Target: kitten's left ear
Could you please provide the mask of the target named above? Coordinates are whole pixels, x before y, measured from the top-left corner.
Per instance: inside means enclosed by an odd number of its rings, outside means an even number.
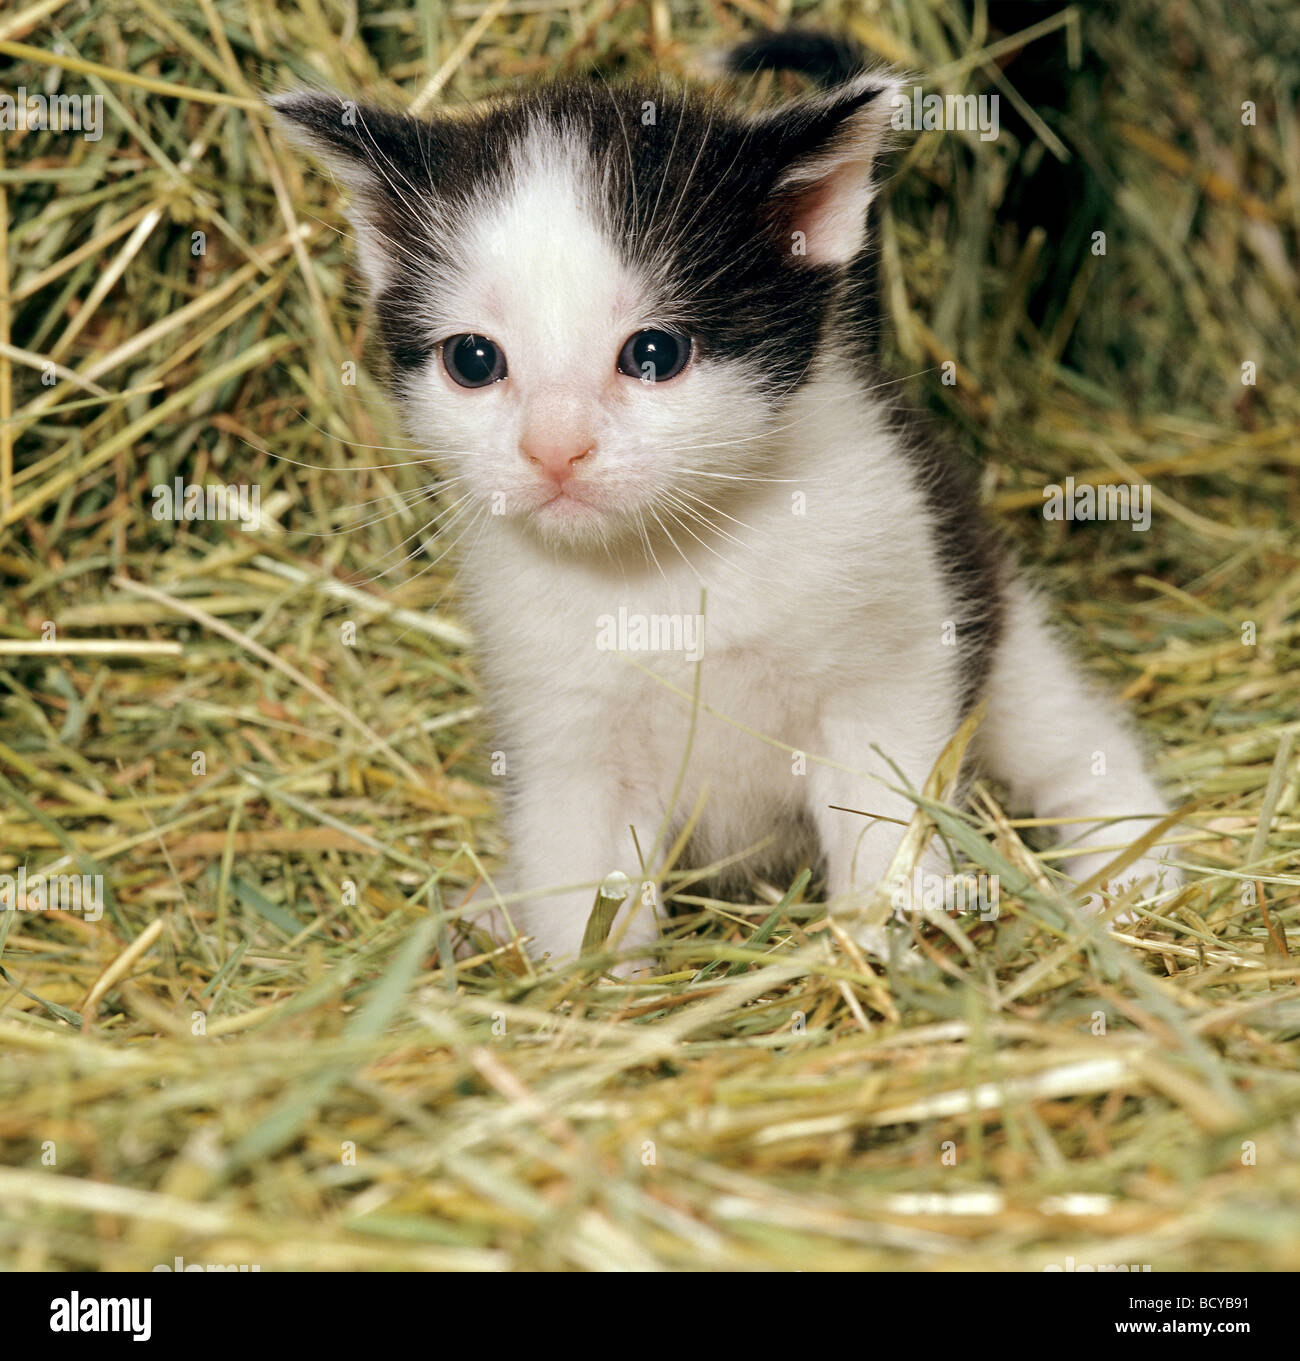
[[[780,169],[769,198],[772,206],[794,243],[794,252],[814,264],[844,265],[854,258],[865,245],[868,207],[875,193],[874,165],[885,142],[902,81],[886,72],[865,72],[823,95],[782,107],[759,118],[758,131],[763,138],[775,140]]]

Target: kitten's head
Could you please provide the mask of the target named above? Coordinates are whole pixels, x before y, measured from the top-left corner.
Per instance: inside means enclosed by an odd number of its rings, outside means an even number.
[[[782,426],[782,409],[822,348],[836,284],[864,247],[873,163],[889,120],[889,80],[865,73],[833,91],[751,117],[716,99],[651,87],[559,84],[473,112],[423,121],[318,93],[298,92],[272,101],[285,126],[333,170],[348,192],[359,257],[410,436],[437,457],[456,490],[557,545],[581,549],[615,541],[724,500],[762,462],[765,434]]]

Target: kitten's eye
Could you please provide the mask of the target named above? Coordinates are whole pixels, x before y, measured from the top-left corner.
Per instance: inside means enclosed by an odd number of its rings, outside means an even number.
[[[462,387],[471,388],[483,387],[505,378],[507,371],[504,353],[496,343],[485,337],[472,334],[459,334],[446,339],[442,348],[444,366],[451,379]]]
[[[645,329],[634,334],[625,342],[618,359],[618,370],[625,375],[652,383],[666,381],[681,372],[689,360],[692,346],[689,337],[657,329]]]

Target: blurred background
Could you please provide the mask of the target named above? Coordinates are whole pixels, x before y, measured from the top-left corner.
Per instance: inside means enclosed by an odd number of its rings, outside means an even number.
[[[19,1267],[147,1267],[174,1257],[298,1267],[963,1267],[1040,1269],[1071,1254],[1176,1267],[1300,1267],[1296,968],[1300,841],[1294,737],[1300,727],[1299,26],[1290,0],[1047,1],[466,0],[405,6],[324,0],[18,0],[0,21],[0,354],[0,874],[77,872],[103,884],[104,914],[0,912],[0,1254]],[[1190,805],[1175,839],[1195,882],[1166,919],[1144,923],[1129,944],[1078,940],[1028,886],[984,932],[934,937],[915,977],[835,953],[807,878],[720,904],[669,881],[680,915],[656,983],[611,988],[590,969],[540,977],[511,952],[455,964],[441,910],[482,889],[501,856],[488,726],[423,470],[412,466],[375,380],[336,187],[279,142],[260,96],[304,81],[406,105],[461,107],[553,74],[684,78],[720,45],[791,20],[852,34],[875,59],[915,72],[927,90],[998,97],[998,136],[927,130],[899,138],[878,218],[886,356],[909,406],[928,410],[979,475],[984,501],[1061,604],[1061,622],[1098,678],[1127,695],[1173,797]],[[1043,490],[1070,476],[1080,484],[1151,483],[1153,525],[1044,519]],[[982,868],[1028,885],[1041,870],[1038,833],[979,791]],[[258,526],[158,513],[175,482],[258,489]],[[81,129],[19,125],[20,90],[85,112]],[[784,954],[820,940],[837,962],[782,975]],[[756,105],[800,87],[770,73],[737,88]],[[1105,1064],[1082,1068],[1111,1026]],[[1082,1219],[1064,1193],[1095,1196]]]

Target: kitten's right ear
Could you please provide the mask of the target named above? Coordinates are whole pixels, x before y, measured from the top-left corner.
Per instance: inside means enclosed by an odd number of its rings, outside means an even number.
[[[267,101],[288,138],[320,159],[349,187],[364,187],[387,174],[401,174],[401,168],[420,153],[420,124],[408,115],[356,102],[331,93],[301,90],[270,97]]]
[[[268,101],[285,136],[325,165],[345,189],[348,200],[348,215],[357,238],[359,263],[372,293],[380,291],[391,278],[393,263],[412,229],[418,230],[418,205],[429,200],[427,126],[407,115],[366,105],[330,93],[302,90],[271,97]],[[409,177],[417,166],[425,181],[421,187]]]

